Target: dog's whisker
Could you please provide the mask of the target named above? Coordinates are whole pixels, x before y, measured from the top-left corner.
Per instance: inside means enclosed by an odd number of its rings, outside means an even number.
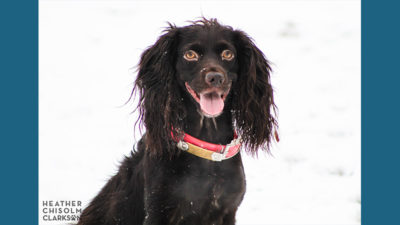
[[[217,121],[216,123],[216,119],[214,116],[212,119],[215,129],[218,130]]]
[[[200,117],[200,131],[203,126],[204,118],[204,114],[202,113],[198,110],[196,111],[199,113]]]

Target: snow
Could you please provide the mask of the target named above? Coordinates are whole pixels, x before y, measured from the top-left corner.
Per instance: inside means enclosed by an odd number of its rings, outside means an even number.
[[[39,210],[43,200],[81,200],[86,205],[115,172],[119,163],[140,137],[139,132],[134,132],[134,122],[138,116],[132,112],[134,104],[123,105],[128,100],[135,76],[135,67],[142,51],[155,42],[167,20],[181,26],[201,15],[218,18],[222,23],[246,31],[273,64],[273,85],[275,89],[275,100],[279,108],[280,142],[273,145],[272,156],[261,153],[257,159],[244,155],[244,163],[247,179],[247,192],[237,214],[237,225],[274,224],[360,224],[361,216],[360,173],[361,99],[360,46],[360,1],[222,1],[216,2],[206,1],[51,1],[39,0]],[[40,212],[39,223],[45,225],[63,223],[42,221]]]

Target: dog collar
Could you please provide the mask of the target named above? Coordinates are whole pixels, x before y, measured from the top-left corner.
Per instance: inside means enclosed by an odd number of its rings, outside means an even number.
[[[231,158],[237,154],[240,150],[241,143],[241,139],[237,136],[235,131],[233,140],[227,145],[220,145],[206,142],[184,133],[183,140],[177,141],[177,147],[183,151],[190,153],[199,157],[213,161],[220,161],[225,160]]]

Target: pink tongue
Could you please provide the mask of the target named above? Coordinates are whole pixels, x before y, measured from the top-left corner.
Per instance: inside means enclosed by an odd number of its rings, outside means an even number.
[[[208,94],[200,94],[200,105],[202,110],[206,113],[212,116],[217,115],[221,113],[224,107],[224,102],[220,95],[219,95],[216,93],[210,93]]]

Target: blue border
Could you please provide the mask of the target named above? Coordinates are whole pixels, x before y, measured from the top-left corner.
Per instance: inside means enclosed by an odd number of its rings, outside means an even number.
[[[386,0],[382,1],[362,0],[362,7],[362,221],[362,225],[389,224],[394,224],[399,221],[398,215],[400,200],[400,146],[398,142],[400,131],[400,100],[398,99],[400,90],[400,74],[399,69],[400,59],[399,2]],[[38,223],[38,1],[3,1],[0,8],[1,34],[1,45],[0,91],[1,107],[0,114],[1,140],[0,144],[1,156],[0,170],[2,175],[1,194],[2,199],[1,204],[1,224],[22,224],[26,225]]]
[[[0,165],[1,177],[1,220],[0,224],[21,224],[25,225],[38,224],[38,4],[37,0],[25,1],[1,1],[0,8],[1,39],[0,46],[0,109],[0,139],[1,161]]]
[[[400,136],[400,54],[400,18],[399,14],[400,6],[399,1],[392,1],[386,0],[382,1],[364,0],[362,4],[362,225],[391,224],[400,224],[399,212],[400,208],[400,146],[399,142]]]

